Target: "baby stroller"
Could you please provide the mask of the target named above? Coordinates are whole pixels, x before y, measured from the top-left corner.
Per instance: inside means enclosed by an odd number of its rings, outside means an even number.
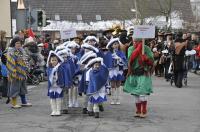
[[[40,69],[40,68],[36,66],[37,67],[32,67],[28,73],[27,71],[27,83],[35,85],[38,85],[42,80],[43,82],[43,75],[44,71]]]

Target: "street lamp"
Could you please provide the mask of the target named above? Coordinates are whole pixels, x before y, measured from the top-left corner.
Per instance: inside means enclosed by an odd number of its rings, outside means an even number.
[[[131,9],[131,12],[137,12],[136,9]]]
[[[136,23],[140,22],[138,20],[138,11],[137,10],[132,8],[130,11],[135,13]]]

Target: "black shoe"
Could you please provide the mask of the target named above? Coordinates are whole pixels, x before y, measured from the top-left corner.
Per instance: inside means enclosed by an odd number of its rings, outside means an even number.
[[[8,96],[6,103],[7,104],[9,104],[11,100],[10,99]]]
[[[94,112],[95,118],[99,118],[99,112],[95,112],[95,114]]]
[[[176,85],[177,88],[182,88],[182,85]]]
[[[82,112],[83,114],[87,114],[88,110],[87,112],[87,108],[83,108]]]
[[[88,115],[90,116],[94,116],[94,112],[92,111],[88,111]]]
[[[104,111],[104,108],[102,104],[100,105],[99,106],[99,111],[102,112]]]
[[[68,114],[68,110],[66,109],[65,109],[60,112],[63,114]]]

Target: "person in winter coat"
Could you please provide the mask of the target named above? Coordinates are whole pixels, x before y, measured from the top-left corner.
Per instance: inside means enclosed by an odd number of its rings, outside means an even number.
[[[11,99],[12,108],[19,108],[22,106],[31,106],[31,104],[27,102],[26,98],[27,90],[26,82],[27,74],[26,75],[27,71],[26,55],[24,50],[22,47],[21,39],[18,37],[16,37],[12,39],[10,46],[8,49],[7,56],[7,64],[6,64],[8,71],[8,78],[9,84],[8,91],[8,95]],[[20,96],[22,104],[22,105],[17,104],[17,97]]]
[[[173,59],[174,67],[174,78],[175,86],[179,88],[183,87],[182,86],[183,75],[186,69],[185,60],[185,52],[187,47],[187,43],[182,39],[182,34],[181,32],[177,34],[177,37],[175,41],[175,50]]]

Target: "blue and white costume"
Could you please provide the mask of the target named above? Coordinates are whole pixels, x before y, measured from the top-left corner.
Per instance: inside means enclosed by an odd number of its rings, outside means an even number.
[[[104,102],[107,101],[106,94],[106,90],[105,85],[107,82],[108,74],[109,72],[105,65],[103,63],[103,59],[99,57],[98,57],[89,61],[87,65],[85,66],[87,69],[90,68],[89,75],[89,79],[88,88],[86,92],[87,96],[89,97],[88,100],[88,108],[87,106],[88,113],[92,113],[92,111],[94,112],[95,116],[95,118],[98,118],[99,116],[99,105]],[[94,68],[93,66],[95,63],[99,63],[101,64],[98,68]]]
[[[120,86],[121,81],[125,80],[125,78],[123,74],[123,71],[126,67],[127,69],[127,61],[126,57],[124,53],[118,49],[115,48],[117,48],[116,45],[113,47],[114,44],[120,44],[120,42],[118,38],[112,38],[108,44],[107,44],[106,48],[110,50],[105,56],[106,59],[104,60],[109,70],[109,80],[111,83],[111,87],[112,92],[111,97],[111,104],[120,104],[120,96],[119,98],[120,92]]]
[[[78,90],[77,86],[79,83],[79,82],[81,75],[80,68],[78,64],[78,56],[76,56],[76,52],[78,48],[79,49],[80,46],[74,41],[70,41],[66,46],[66,48],[70,49],[71,53],[71,55],[70,55],[72,59],[74,67],[73,68],[73,73],[72,80],[71,78],[73,85],[72,83],[72,87],[71,87],[68,92],[69,94],[69,107],[79,107],[78,98],[77,100],[78,96]],[[74,53],[71,52],[73,51]]]
[[[61,64],[60,69],[62,69],[62,75],[60,75],[63,79],[64,77],[63,86],[63,99],[62,108],[62,112],[66,114],[68,113],[68,89],[72,88],[73,86],[73,77],[75,73],[75,65],[71,56],[70,57],[71,53],[71,50],[66,47],[58,46],[56,50],[58,55],[63,58],[64,62]]]
[[[93,59],[85,66],[88,67],[90,65],[92,65],[92,63],[100,62],[103,64],[99,67],[101,68],[96,69],[90,68],[91,70],[89,72],[89,81],[88,88],[86,93],[89,97],[89,100],[92,104],[101,103],[105,101],[107,101],[106,96],[106,92],[105,85],[107,82],[108,74],[109,72],[105,65],[103,63],[103,59],[98,57],[98,58]]]
[[[79,93],[86,93],[88,86],[89,78],[89,74],[90,68],[85,68],[85,66],[82,70],[82,75],[81,80],[79,86]],[[92,52],[94,51],[90,51],[86,53],[85,53],[80,60],[80,65],[85,65],[92,59],[97,57],[96,53]]]
[[[62,92],[64,79],[63,76],[59,76],[62,75],[63,70],[60,67],[60,66],[63,61],[63,59],[58,56],[55,52],[51,51],[48,58],[47,64],[48,68],[47,67],[48,83],[48,96],[53,99],[59,98],[63,97],[63,96]],[[54,67],[49,67],[49,64],[50,58],[52,54],[56,55],[59,59],[61,63],[59,63]]]
[[[104,60],[104,62],[107,67],[109,70],[109,80],[112,81],[121,81],[125,80],[125,78],[123,74],[123,70],[127,67],[127,59],[125,55],[122,51],[118,50],[114,50],[112,51],[108,51],[106,55],[105,53]],[[119,42],[119,39],[117,38],[113,39],[110,39],[112,40],[108,43],[107,48],[107,49],[111,49],[111,47],[116,41]]]
[[[61,57],[63,58],[64,62],[60,65],[60,69],[62,69],[64,71],[62,75],[60,76],[62,76],[64,80],[62,85],[64,86],[62,87],[69,89],[73,84],[72,80],[75,73],[75,70],[76,68],[72,58],[70,55],[70,51],[67,50],[71,50],[66,48],[62,50],[60,50],[56,53]]]
[[[58,56],[56,52],[52,51],[49,54],[47,61],[47,67],[48,83],[48,95],[50,98],[50,103],[52,111],[51,116],[57,116],[61,115],[61,107],[62,99],[63,95],[64,79],[62,75],[63,71],[63,68],[60,68],[60,66],[63,61],[63,59],[59,56]],[[53,67],[50,64],[49,66],[49,62],[52,56],[56,56],[58,60],[59,61],[57,65]]]
[[[85,65],[92,59],[97,57],[96,53],[92,52],[94,51],[90,51],[86,53],[85,53],[80,60],[80,62],[79,62],[81,66],[82,75],[79,85],[78,89],[80,94],[81,93],[87,94],[86,93],[88,88],[88,84],[90,80],[89,79],[89,73],[91,69],[89,68],[85,69],[85,68],[84,64]],[[85,97],[84,95],[83,111],[84,114],[88,113],[85,111],[87,111],[88,101],[89,97],[86,95]]]
[[[74,65],[74,69],[73,82],[74,85],[78,85],[81,77],[80,66],[78,65],[79,61],[79,58],[78,53],[73,53],[75,54],[70,53],[72,54],[70,55],[73,61]],[[73,41],[72,41],[67,45],[65,46],[70,49],[72,48],[76,48],[78,50],[80,47],[78,44]]]
[[[87,43],[96,47],[98,46],[99,40],[94,36],[87,36],[83,41],[83,43]]]

